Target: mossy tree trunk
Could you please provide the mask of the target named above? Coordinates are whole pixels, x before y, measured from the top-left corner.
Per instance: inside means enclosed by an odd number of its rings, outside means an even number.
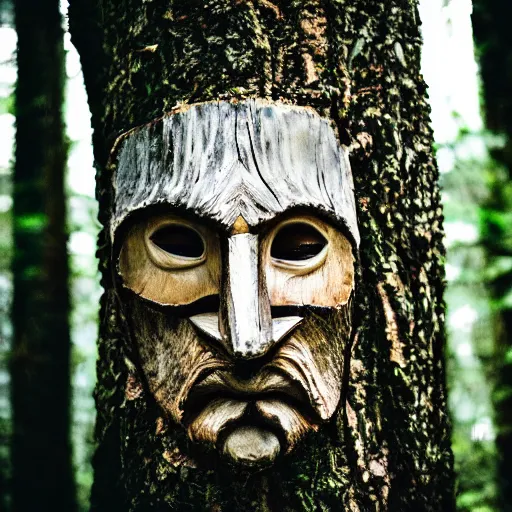
[[[38,510],[47,511],[58,509],[73,511],[75,507],[74,478],[71,460],[70,425],[70,345],[67,240],[64,187],[67,148],[62,116],[64,69],[63,29],[58,0],[16,0],[14,4],[15,24],[18,37],[17,54],[18,77],[15,94],[16,126],[16,143],[13,185],[14,241],[13,273],[14,291],[12,311],[13,341],[11,360],[11,389],[13,417],[12,455],[12,511]]]
[[[100,239],[100,261],[104,287],[96,396],[98,413],[93,510],[411,510],[452,511],[454,494],[443,358],[444,334],[442,217],[424,84],[419,71],[421,42],[416,0],[236,1],[126,0],[122,2],[70,0],[71,36],[81,56],[93,119],[101,221],[105,226],[110,214],[110,174],[106,163],[112,143],[120,133],[157,117],[181,103],[234,98],[260,97],[311,106],[336,125],[341,142],[350,146],[362,239],[355,305],[355,333],[349,352],[345,392],[337,416],[323,432],[307,439],[303,446],[271,469],[252,476],[196,468],[182,451],[186,443],[179,428],[162,428],[159,413],[146,390],[132,389],[131,369],[123,357],[127,350],[111,281],[110,252],[104,233]]]
[[[495,417],[497,427],[498,473],[499,498],[501,510],[512,510],[512,469],[510,463],[512,452],[512,297],[510,290],[512,286],[512,125],[512,34],[507,21],[512,14],[512,5],[496,0],[474,0],[473,26],[482,80],[486,128],[503,138],[503,146],[490,150],[494,163],[489,167],[487,176],[490,196],[481,212],[483,240],[489,261],[491,279],[490,284],[494,308],[496,346],[496,378],[494,395]]]

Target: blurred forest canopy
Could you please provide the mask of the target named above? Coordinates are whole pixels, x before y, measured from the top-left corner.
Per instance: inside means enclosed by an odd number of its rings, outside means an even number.
[[[447,237],[448,376],[450,404],[454,427],[453,439],[459,485],[458,510],[483,512],[512,510],[510,466],[512,422],[512,351],[511,347],[512,271],[512,195],[511,180],[512,150],[511,116],[512,92],[512,32],[508,27],[512,6],[508,0],[474,0],[473,21],[477,54],[482,70],[482,107],[486,127],[475,115],[479,102],[471,39],[470,0],[422,0],[420,9],[424,24],[424,69],[429,85],[438,156],[442,177]],[[88,496],[92,478],[90,465],[94,411],[91,395],[94,382],[95,343],[99,287],[94,253],[97,225],[90,137],[90,121],[76,52],[65,33],[64,44],[67,54],[64,112],[69,146],[66,197],[69,212],[67,231],[69,235],[72,353],[71,359],[73,404],[72,425],[75,477],[79,510],[88,510]],[[0,129],[5,136],[0,148],[0,508],[9,511],[10,489],[9,449],[12,433],[12,408],[10,403],[8,370],[13,332],[9,316],[13,292],[12,260],[15,254],[13,188],[15,163],[11,158],[16,110],[14,96],[15,61],[12,7],[4,0],[0,4]],[[495,445],[496,430],[498,450]]]
[[[490,147],[490,158],[485,175],[489,195],[480,207],[480,224],[481,240],[486,252],[487,261],[485,279],[490,291],[495,343],[495,353],[492,370],[494,385],[493,399],[496,425],[496,444],[498,456],[498,472],[499,506],[504,510],[512,510],[512,468],[510,462],[512,458],[512,34],[509,21],[512,16],[512,3],[495,0],[474,0],[473,25],[482,82],[483,101],[486,127],[499,142]]]

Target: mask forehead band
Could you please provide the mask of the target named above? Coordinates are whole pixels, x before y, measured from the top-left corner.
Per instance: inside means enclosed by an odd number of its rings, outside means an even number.
[[[121,223],[130,213],[152,205],[165,204],[190,211],[200,216],[210,218],[229,230],[241,216],[249,226],[255,226],[291,208],[302,207],[312,208],[324,213],[345,227],[351,242],[357,247],[359,242],[352,177],[346,148],[341,146],[331,125],[311,109],[258,100],[249,100],[238,103],[221,102],[192,105],[180,112],[166,115],[160,119],[131,131],[121,138],[116,145],[117,164],[113,177],[114,195],[114,210],[110,230],[112,240]]]

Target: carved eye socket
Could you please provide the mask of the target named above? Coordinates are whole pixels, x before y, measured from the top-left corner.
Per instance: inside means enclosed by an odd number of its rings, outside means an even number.
[[[302,261],[311,259],[318,255],[324,248],[327,244],[327,241],[319,231],[309,224],[300,222],[286,225],[279,231],[272,242],[271,251],[271,257],[279,260],[294,261]]]
[[[205,250],[204,242],[198,233],[194,230],[185,226],[177,224],[171,224],[161,228],[151,235],[150,240],[163,250],[173,255],[187,258],[196,259],[201,258]]]

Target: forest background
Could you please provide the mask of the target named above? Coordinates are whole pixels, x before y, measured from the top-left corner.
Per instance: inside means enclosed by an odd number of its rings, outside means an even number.
[[[448,345],[447,349],[449,402],[453,426],[453,443],[458,481],[457,505],[460,511],[486,512],[511,509],[503,500],[512,481],[505,459],[512,430],[512,419],[507,412],[512,401],[512,382],[509,369],[512,365],[511,331],[512,289],[512,222],[511,147],[512,133],[507,116],[511,119],[512,92],[512,41],[504,24],[512,12],[512,6],[505,0],[454,0],[421,0],[419,4],[424,42],[422,64],[424,76],[428,85],[445,212]],[[68,149],[65,193],[70,271],[69,287],[71,300],[70,323],[72,347],[72,419],[70,425],[73,449],[73,464],[79,510],[86,510],[92,481],[91,458],[93,452],[94,402],[92,395],[95,379],[96,342],[100,289],[95,254],[98,225],[89,113],[79,59],[66,30],[64,35],[65,63],[65,94],[63,108]],[[0,367],[0,510],[9,510],[11,469],[9,452],[12,433],[9,366],[12,334],[11,310],[13,282],[12,263],[16,248],[13,241],[13,175],[16,116],[15,99],[17,37],[11,4],[4,0],[0,5]],[[67,31],[67,3],[61,1],[62,25]]]

